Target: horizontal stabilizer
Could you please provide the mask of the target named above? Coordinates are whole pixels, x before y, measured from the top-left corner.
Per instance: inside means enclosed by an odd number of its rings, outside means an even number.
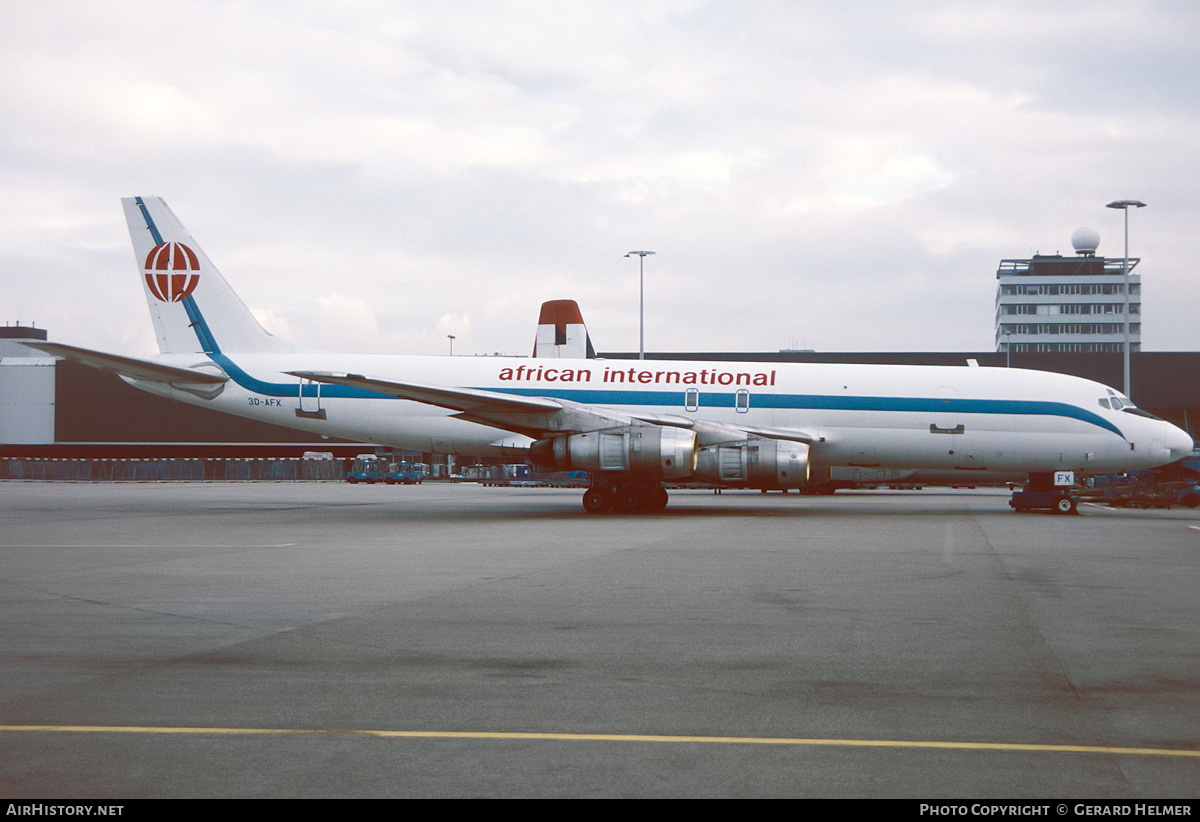
[[[214,371],[204,371],[164,364],[153,361],[121,356],[63,344],[43,342],[26,342],[22,344],[59,358],[69,360],[135,380],[164,383],[175,385],[221,385],[228,381],[228,377]]]

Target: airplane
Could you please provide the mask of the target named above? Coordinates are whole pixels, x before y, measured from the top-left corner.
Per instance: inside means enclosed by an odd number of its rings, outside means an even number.
[[[799,490],[828,478],[832,465],[912,469],[1015,471],[1030,474],[1031,484],[1049,487],[1056,472],[1109,473],[1159,466],[1192,453],[1193,439],[1182,430],[1135,407],[1127,398],[1096,382],[1048,372],[978,367],[591,359],[583,320],[561,314],[563,331],[538,340],[541,358],[353,355],[306,351],[266,332],[161,197],[132,197],[121,200],[161,354],[153,359],[133,358],[56,343],[25,343],[44,352],[115,373],[132,386],[175,400],[311,432],[422,452],[468,455],[518,455],[547,470],[585,470],[593,477],[582,503],[588,513],[662,511],[669,500],[664,481],[708,482],[743,488]],[[1072,499],[1063,494],[1059,511],[1075,510]]]

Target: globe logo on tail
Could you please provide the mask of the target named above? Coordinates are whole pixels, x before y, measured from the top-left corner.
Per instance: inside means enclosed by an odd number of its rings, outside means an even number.
[[[147,286],[152,294],[159,300],[165,302],[178,302],[190,295],[195,289],[199,280],[199,261],[194,251],[184,244],[176,242],[165,242],[154,247],[147,256],[144,268]]]

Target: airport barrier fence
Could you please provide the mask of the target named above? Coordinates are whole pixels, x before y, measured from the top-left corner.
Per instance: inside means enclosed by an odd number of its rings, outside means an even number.
[[[285,481],[343,481],[345,474],[343,460],[277,459],[256,459],[0,459],[0,479],[64,481]]]

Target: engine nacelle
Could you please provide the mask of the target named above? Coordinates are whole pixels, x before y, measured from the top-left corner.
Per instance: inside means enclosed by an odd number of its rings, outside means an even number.
[[[802,487],[810,483],[809,445],[799,442],[769,439],[750,439],[743,443],[708,446],[699,450],[695,478],[724,485],[742,485],[755,488],[781,489]]]
[[[529,455],[537,465],[554,470],[585,470],[593,472],[623,472],[655,479],[677,479],[691,476],[695,469],[697,450],[696,434],[690,430],[656,426],[628,426],[617,428],[556,437],[533,442]]]

